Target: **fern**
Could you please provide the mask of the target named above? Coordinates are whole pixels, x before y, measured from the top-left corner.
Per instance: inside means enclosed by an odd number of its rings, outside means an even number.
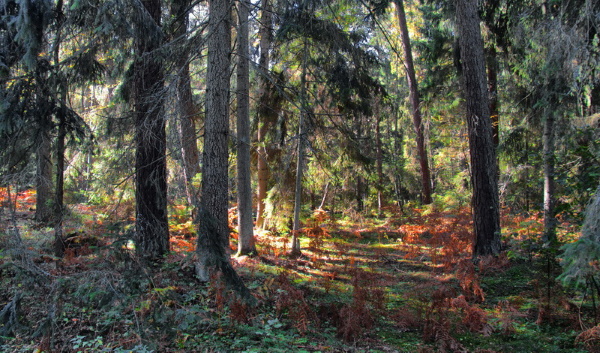
[[[250,323],[250,307],[242,300],[241,300],[236,296],[231,296],[230,301],[231,302],[230,307],[230,311],[229,316],[232,321],[242,324],[246,324]]]
[[[480,281],[474,265],[469,259],[462,259],[458,264],[456,268],[456,278],[458,279],[463,292],[470,300],[474,300],[480,302],[485,301],[485,295],[480,285]]]
[[[293,285],[288,271],[282,271],[275,280],[277,284],[278,288],[275,300],[275,306],[277,314],[281,315],[285,313],[293,325],[302,336],[308,332],[311,323],[317,323],[318,319],[315,313],[312,309],[312,305],[308,301],[303,290],[297,288]]]
[[[385,314],[386,295],[376,274],[357,269],[352,269],[352,275],[353,297],[352,301],[343,307],[339,313],[340,322],[338,328],[338,336],[342,338],[347,342],[352,342],[358,339],[367,331],[373,327],[377,315],[381,317]]]
[[[452,299],[452,307],[461,310],[463,314],[462,324],[466,326],[471,332],[476,332],[481,334],[485,336],[489,336],[493,333],[493,329],[490,324],[488,324],[487,314],[484,310],[475,305],[470,305],[467,301],[464,295],[461,295],[456,298]]]
[[[591,328],[583,332],[576,337],[576,342],[583,344],[590,352],[597,352],[600,348],[600,325]]]

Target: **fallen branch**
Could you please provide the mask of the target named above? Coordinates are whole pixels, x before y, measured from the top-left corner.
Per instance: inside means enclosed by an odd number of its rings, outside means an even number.
[[[5,305],[3,309],[0,312],[0,344],[3,343],[3,337],[15,334],[17,329],[19,328],[18,315],[20,304],[22,297],[22,293],[17,293],[9,303]]]

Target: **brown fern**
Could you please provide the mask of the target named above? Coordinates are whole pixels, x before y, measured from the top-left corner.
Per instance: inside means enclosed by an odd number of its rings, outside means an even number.
[[[461,287],[466,298],[470,301],[483,302],[485,299],[485,295],[480,285],[480,280],[478,275],[475,270],[475,267],[473,263],[470,259],[463,259],[457,264],[456,269],[456,277],[459,281]]]
[[[462,311],[463,315],[462,324],[470,331],[479,333],[485,336],[489,336],[493,332],[493,328],[488,324],[487,319],[487,315],[484,310],[475,305],[470,305],[466,300],[465,295],[460,295],[459,297],[452,299],[452,306]]]
[[[600,324],[589,329],[584,331],[577,336],[575,342],[583,345],[591,352],[600,352]]]
[[[223,313],[226,301],[226,292],[225,283],[221,279],[222,276],[215,272],[211,276],[209,288],[209,293],[211,293],[214,299],[214,303],[215,307],[217,313],[221,314]]]
[[[501,332],[508,335],[516,333],[515,323],[517,318],[521,318],[526,316],[526,314],[520,313],[514,305],[507,301],[499,301],[494,311],[494,314],[501,330]],[[517,306],[520,301],[521,300],[517,300]]]
[[[353,300],[340,310],[340,323],[338,327],[338,336],[348,342],[356,341],[365,332],[372,328],[375,322],[375,315],[382,316],[385,314],[385,305],[386,301],[385,294],[377,275],[375,274],[360,270],[355,268],[352,271]]]
[[[289,277],[291,273],[284,271],[275,279],[278,287],[277,295],[275,299],[275,304],[277,315],[286,315],[300,334],[305,334],[309,329],[310,323],[317,323],[318,320],[311,306],[305,297],[304,291],[295,287]]]
[[[229,317],[233,322],[242,323],[250,323],[250,309],[245,302],[234,295],[235,296],[231,296],[229,309],[230,309]]]

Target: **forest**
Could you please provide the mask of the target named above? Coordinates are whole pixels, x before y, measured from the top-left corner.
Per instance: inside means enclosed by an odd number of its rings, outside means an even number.
[[[0,0],[0,352],[445,352],[600,352],[600,2],[591,0]]]

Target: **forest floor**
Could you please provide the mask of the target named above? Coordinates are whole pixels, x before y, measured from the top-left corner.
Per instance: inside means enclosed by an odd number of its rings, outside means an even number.
[[[475,266],[470,258],[470,214],[467,208],[440,212],[432,208],[407,210],[401,213],[388,210],[385,217],[333,216],[319,210],[307,221],[302,237],[303,257],[287,257],[288,234],[262,233],[257,236],[259,256],[232,258],[232,262],[259,303],[252,308],[235,298],[217,278],[209,284],[201,283],[194,277],[194,235],[187,208],[174,206],[171,210],[172,251],[161,265],[150,269],[140,264],[128,240],[133,225],[128,208],[110,209],[82,205],[72,206],[63,226],[70,242],[64,259],[52,257],[53,229],[36,226],[32,218],[35,195],[26,190],[17,196],[11,211],[5,202],[0,214],[0,352],[459,352],[598,352],[600,348],[600,326],[596,326],[599,316],[590,295],[565,289],[555,280],[560,271],[556,253],[539,247],[540,217],[503,214],[504,252],[497,258],[484,259]],[[576,226],[562,221],[559,234],[564,242],[576,236]]]

